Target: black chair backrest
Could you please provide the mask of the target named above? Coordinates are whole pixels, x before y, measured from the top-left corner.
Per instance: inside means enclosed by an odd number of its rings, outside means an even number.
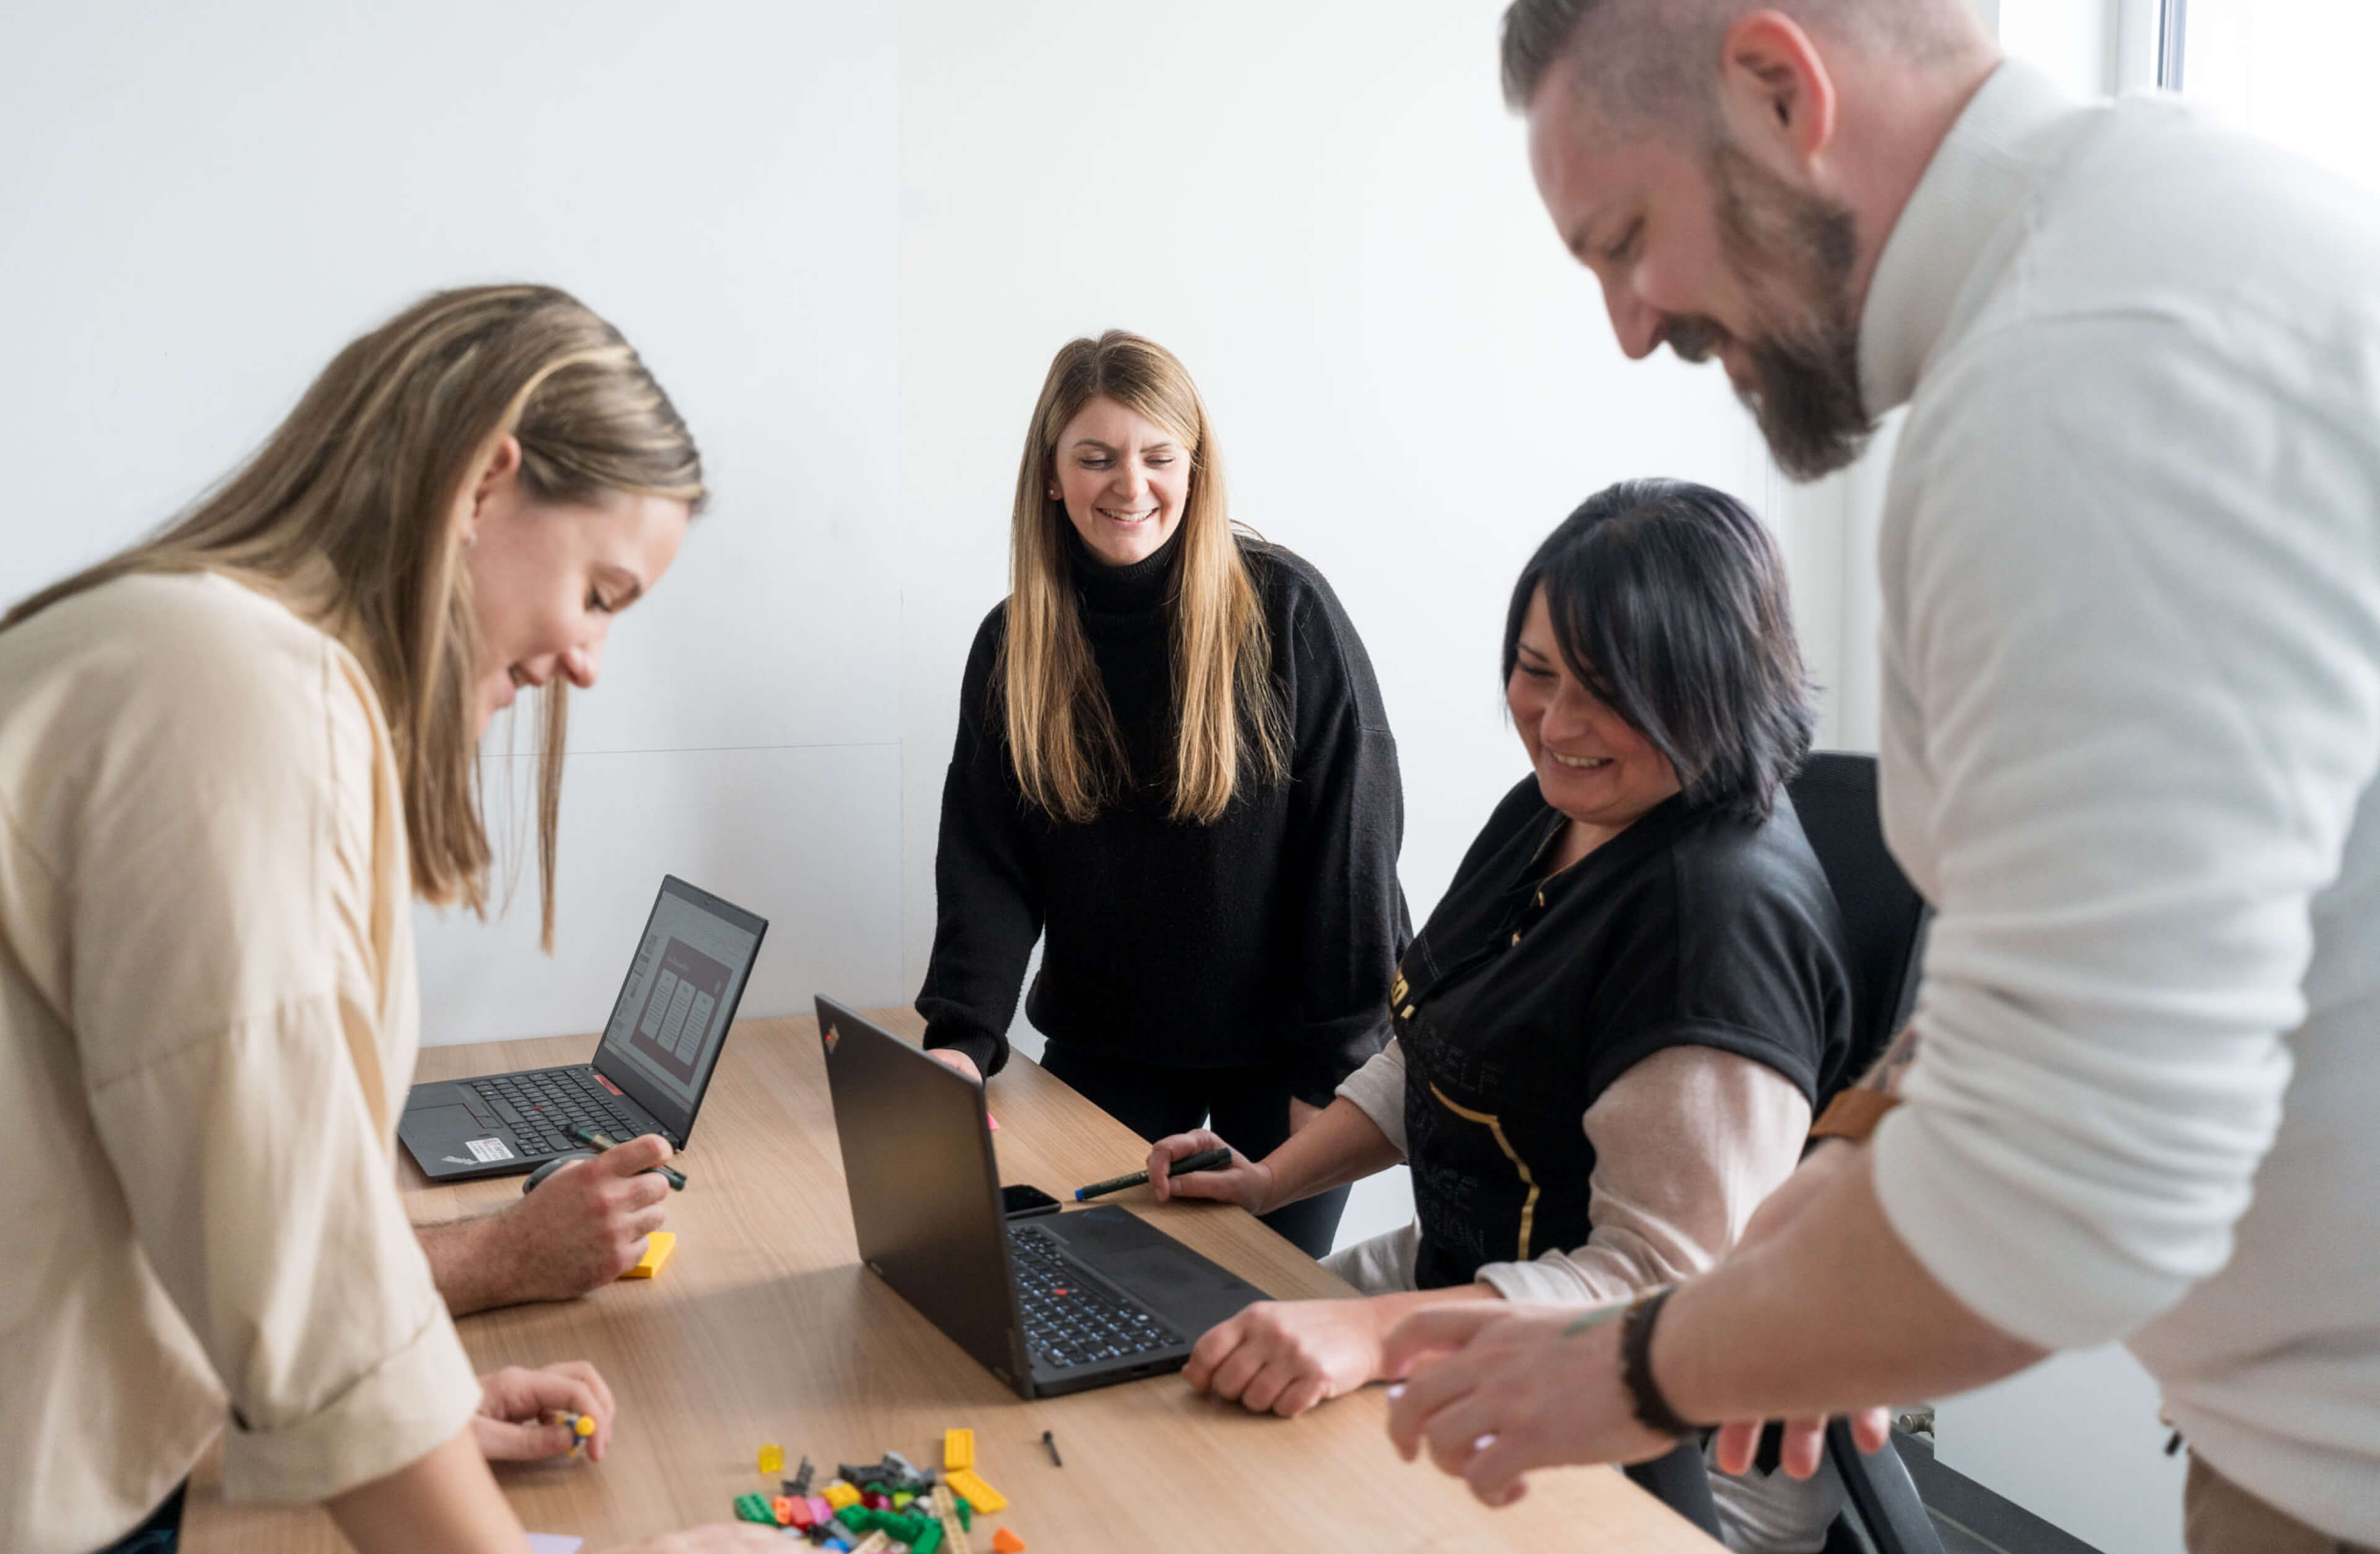
[[[1837,900],[1849,941],[1853,1002],[1853,1049],[1837,1084],[1856,1079],[1866,1072],[1906,1020],[1915,1000],[1929,909],[1890,856],[1881,833],[1876,758],[1855,753],[1815,752],[1787,786],[1795,811]]]

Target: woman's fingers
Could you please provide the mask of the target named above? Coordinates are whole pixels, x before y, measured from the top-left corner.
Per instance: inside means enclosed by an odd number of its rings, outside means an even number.
[[[1737,1423],[1722,1427],[1717,1436],[1715,1461],[1721,1472],[1732,1476],[1740,1476],[1749,1471],[1756,1457],[1764,1426],[1757,1423]]]
[[[567,1454],[576,1438],[565,1425],[507,1420],[481,1414],[473,1419],[473,1435],[483,1456],[490,1462],[526,1462],[545,1460]]]
[[[1172,1161],[1211,1149],[1227,1147],[1222,1139],[1211,1131],[1201,1128],[1159,1139],[1150,1148],[1146,1166],[1151,1185],[1160,1202],[1168,1201],[1175,1186],[1171,1177],[1170,1171]],[[1210,1196],[1186,1191],[1184,1196]]]

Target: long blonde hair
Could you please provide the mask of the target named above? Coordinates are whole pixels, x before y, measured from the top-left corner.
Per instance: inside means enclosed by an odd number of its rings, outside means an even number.
[[[1,631],[66,598],[127,575],[218,572],[284,599],[345,643],[361,661],[389,724],[404,798],[413,886],[423,900],[486,913],[492,853],[481,807],[473,712],[479,637],[455,516],[507,435],[520,442],[522,487],[534,501],[580,503],[613,492],[676,498],[698,509],[705,498],[699,455],[681,418],[633,349],[611,325],[562,290],[543,286],[495,285],[432,294],[340,351],[250,460],[165,528],[128,550],[23,601],[0,620]],[[538,758],[538,834],[544,944],[552,946],[555,846],[568,705],[559,679],[546,689]]]
[[[1111,331],[1097,339],[1075,339],[1056,354],[1035,409],[1020,467],[1013,516],[1011,592],[1001,662],[995,670],[1013,767],[1026,798],[1054,817],[1076,823],[1090,821],[1113,796],[1125,765],[1121,736],[1078,614],[1063,504],[1051,496],[1059,437],[1087,403],[1105,396],[1168,431],[1192,461],[1172,582],[1172,658],[1175,733],[1170,814],[1173,820],[1209,824],[1223,816],[1243,781],[1278,784],[1288,770],[1283,718],[1271,684],[1271,645],[1258,594],[1229,520],[1220,455],[1201,397],[1183,364],[1161,346],[1123,331]]]

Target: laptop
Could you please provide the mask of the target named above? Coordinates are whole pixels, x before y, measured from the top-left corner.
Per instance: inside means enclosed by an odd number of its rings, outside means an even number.
[[[401,1115],[398,1136],[430,1181],[442,1182],[527,1172],[552,1156],[585,1147],[567,1136],[573,1126],[589,1126],[619,1141],[656,1133],[683,1150],[767,929],[766,920],[674,877],[665,877],[594,1059],[589,1063],[415,1085]]]
[[[1118,1207],[1105,1206],[1007,1220],[982,1087],[852,1011],[822,996],[816,1001],[834,1114],[861,1260],[918,1311],[1023,1398],[1054,1396],[1176,1371],[1207,1329],[1269,1295]]]

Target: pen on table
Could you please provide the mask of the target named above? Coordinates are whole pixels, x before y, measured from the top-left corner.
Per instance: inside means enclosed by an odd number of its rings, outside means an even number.
[[[1175,1176],[1229,1166],[1232,1157],[1229,1147],[1219,1147],[1187,1156],[1173,1161],[1169,1169],[1169,1176]],[[1148,1172],[1145,1170],[1078,1188],[1074,1194],[1075,1200],[1080,1201],[1146,1184],[1149,1179]]]
[[[568,1136],[595,1149],[606,1151],[617,1147],[617,1143],[604,1133],[587,1126],[574,1126]],[[683,1173],[668,1165],[661,1164],[650,1169],[664,1177],[673,1190],[683,1191],[686,1184],[686,1178]]]

